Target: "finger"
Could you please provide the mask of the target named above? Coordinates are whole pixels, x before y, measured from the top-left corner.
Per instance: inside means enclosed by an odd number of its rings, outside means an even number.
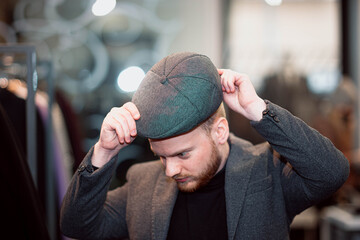
[[[116,124],[115,129],[119,143],[122,145],[125,143],[125,136],[124,131],[121,125],[122,124]]]
[[[221,75],[224,73],[224,69],[217,69],[217,70],[220,76]]]
[[[138,120],[140,117],[140,113],[138,109],[135,104],[131,102],[128,102],[123,105],[123,107],[128,111],[129,111],[132,116],[135,120]]]
[[[131,121],[135,122],[134,121],[132,117],[128,111],[120,108],[121,109],[115,109],[113,112],[112,116],[115,121],[117,121],[118,124],[116,125],[120,125],[122,130],[119,136],[119,140],[123,140],[127,143],[130,143],[131,141],[131,134],[130,132],[134,130],[135,127],[130,128],[129,125],[129,121],[132,126],[135,126],[135,123],[131,124]]]
[[[229,88],[227,82],[227,74],[225,73],[224,72],[222,76],[221,74],[221,86],[223,91],[225,92],[229,92]]]
[[[130,132],[130,135],[134,137],[135,136],[137,135],[136,124],[135,120],[137,120],[140,118],[140,114],[135,104],[134,104],[130,102],[124,104],[123,109],[125,110],[124,113],[123,113],[127,121]]]
[[[127,129],[127,125],[126,127],[123,127],[124,123],[126,124],[126,120],[125,122],[120,115],[119,117],[117,113],[116,115],[116,111],[112,110],[111,113],[112,113],[111,118],[111,122],[113,123],[115,131],[116,131],[117,137],[120,144],[124,144],[126,140],[126,135],[129,135],[126,130]]]
[[[109,128],[108,127],[108,131],[115,131],[117,139],[120,144],[124,144],[124,133],[120,123],[119,122],[116,118],[114,118],[112,113],[109,113],[107,117],[106,118],[106,124]]]
[[[135,137],[137,134],[136,123],[134,118],[128,110],[124,109],[123,113],[122,111],[123,116],[125,119],[127,123],[127,126],[129,130],[130,136]]]
[[[231,93],[235,91],[234,80],[234,75],[229,71],[225,71],[223,75],[221,76],[222,82],[222,86],[226,93]]]
[[[231,93],[235,92],[235,80],[236,78],[233,72],[229,73],[229,75],[230,75],[227,82],[227,83],[230,94]]]
[[[234,93],[236,89],[236,83],[235,85],[236,81],[236,76],[234,75],[232,75],[232,79],[229,83],[230,92]]]

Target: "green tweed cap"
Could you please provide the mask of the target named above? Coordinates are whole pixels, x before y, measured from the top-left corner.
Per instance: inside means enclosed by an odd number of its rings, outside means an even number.
[[[211,116],[219,107],[223,99],[220,77],[215,66],[208,57],[200,54],[189,52],[183,52],[170,55],[164,58],[154,65],[146,74],[138,89],[133,96],[132,101],[137,107],[141,115],[140,119],[136,122],[138,135],[152,139],[159,139],[171,137],[182,134],[191,130]]]

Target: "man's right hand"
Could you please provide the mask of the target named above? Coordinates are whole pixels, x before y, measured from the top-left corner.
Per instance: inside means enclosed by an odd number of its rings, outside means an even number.
[[[136,120],[140,119],[140,114],[136,106],[131,102],[126,102],[122,107],[118,108],[112,108],[105,118],[102,125],[100,135],[99,141],[95,144],[94,149],[93,155],[91,160],[93,165],[97,167],[101,167],[109,161],[113,157],[124,147],[130,144],[135,138],[137,134],[136,125],[135,119]]]

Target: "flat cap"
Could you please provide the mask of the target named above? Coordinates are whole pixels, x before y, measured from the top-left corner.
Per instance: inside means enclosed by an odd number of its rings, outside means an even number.
[[[191,130],[211,116],[219,107],[223,99],[220,77],[215,66],[208,57],[200,54],[189,52],[183,52],[170,55],[164,58],[154,65],[146,74],[138,89],[133,96],[132,101],[137,107],[141,115],[140,119],[136,122],[138,134],[143,137],[154,139],[159,139],[166,138],[182,134]]]

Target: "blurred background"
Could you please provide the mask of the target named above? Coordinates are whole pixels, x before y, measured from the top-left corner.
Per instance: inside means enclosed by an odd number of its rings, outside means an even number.
[[[360,142],[358,98],[360,77],[359,73],[360,1],[353,0],[130,0],[0,0],[0,130],[1,186],[3,190],[1,200],[2,233],[9,233],[13,239],[67,239],[59,232],[58,219],[60,205],[70,179],[85,155],[98,139],[102,120],[112,107],[119,106],[130,100],[145,73],[159,60],[172,53],[182,51],[192,51],[208,55],[218,68],[228,68],[249,74],[260,96],[284,107],[329,138],[347,157],[351,165],[351,175],[345,185],[332,197],[296,217],[291,227],[291,239],[360,239],[360,206],[359,189],[360,162],[359,147]],[[112,181],[111,188],[122,185],[128,167],[135,163],[154,159],[146,139],[137,138],[118,158],[119,162]],[[256,144],[264,141],[250,126],[248,121],[228,110],[231,132]]]

